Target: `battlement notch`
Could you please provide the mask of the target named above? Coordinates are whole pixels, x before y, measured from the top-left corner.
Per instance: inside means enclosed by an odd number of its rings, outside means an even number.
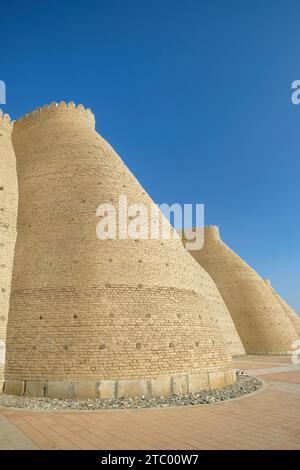
[[[58,103],[54,102],[37,108],[33,111],[26,114],[17,120],[15,121],[14,128],[17,131],[23,130],[51,119],[75,119],[73,120],[81,123],[91,129],[95,129],[95,118],[93,113],[90,108],[86,108],[81,104],[77,105],[73,102],[66,103],[62,101]]]

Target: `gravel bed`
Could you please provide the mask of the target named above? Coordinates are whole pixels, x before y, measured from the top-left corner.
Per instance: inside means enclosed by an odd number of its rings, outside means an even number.
[[[262,382],[255,378],[247,375],[240,371],[236,371],[237,377],[236,383],[221,389],[207,391],[203,391],[182,396],[177,395],[173,395],[169,397],[164,397],[146,398],[148,397],[109,399],[105,400],[97,399],[74,400],[70,399],[35,398],[27,397],[21,397],[10,395],[0,394],[0,406],[12,407],[35,410],[64,410],[68,409],[79,410],[120,409],[157,408],[161,408],[179,406],[186,406],[207,404],[225,401],[246,395],[257,390],[262,386]]]

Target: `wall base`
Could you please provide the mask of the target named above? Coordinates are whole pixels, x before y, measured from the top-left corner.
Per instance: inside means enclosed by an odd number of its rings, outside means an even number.
[[[246,352],[246,355],[254,355],[271,356],[289,356],[293,355],[295,351],[273,352],[261,352],[250,351]]]
[[[225,371],[194,374],[181,374],[170,376],[159,376],[155,378],[144,379],[114,380],[85,380],[63,381],[43,381],[6,380],[4,386],[4,393],[12,395],[16,395],[32,397],[44,397],[62,399],[117,399],[123,397],[142,397],[169,396],[174,394],[181,395],[197,392],[201,390],[208,389],[206,390],[221,388],[234,383],[236,379],[234,370],[230,369]]]

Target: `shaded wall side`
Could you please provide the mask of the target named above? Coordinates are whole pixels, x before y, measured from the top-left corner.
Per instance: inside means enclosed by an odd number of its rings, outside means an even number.
[[[199,283],[201,287],[205,284],[205,291],[214,313],[212,320],[215,320],[222,335],[224,343],[232,356],[240,356],[245,355],[245,350],[238,332],[233,321],[229,311],[218,289],[216,284],[210,275],[204,269],[199,277]],[[180,231],[178,233],[182,240],[184,247],[186,242],[184,232]]]
[[[288,316],[292,324],[295,329],[299,339],[300,337],[300,319],[296,312],[290,307],[287,303],[278,293],[275,289],[271,287],[272,291],[274,294],[277,300],[280,304]]]
[[[11,136],[12,124],[9,117],[0,111],[0,390],[1,390],[4,377],[4,366],[7,325],[13,263],[14,250],[16,237],[16,224],[17,202],[18,197],[17,190],[17,180],[15,156],[11,140]]]

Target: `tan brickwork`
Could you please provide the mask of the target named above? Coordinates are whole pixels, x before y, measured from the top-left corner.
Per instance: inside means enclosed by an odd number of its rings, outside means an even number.
[[[295,311],[295,310],[290,307],[287,303],[272,286],[270,281],[269,279],[265,279],[266,284],[270,287],[275,296],[277,300],[280,304],[287,314],[296,331],[298,335],[298,338],[300,338],[300,319],[298,315]]]
[[[238,332],[235,326],[229,311],[215,283],[211,277],[203,270],[205,274],[206,282],[210,289],[207,289],[208,293],[208,297],[214,312],[214,318],[222,334],[223,340],[226,347],[228,349],[232,356],[241,356],[246,354],[245,349],[242,342]],[[203,273],[200,274],[204,277]]]
[[[252,268],[235,253],[220,239],[218,226],[207,226],[205,230],[205,236],[204,247],[200,250],[190,251],[192,255],[211,276],[215,282],[229,310],[247,353],[260,354],[292,354],[292,342],[297,338],[297,334],[287,314],[264,281]]]
[[[16,234],[16,223],[17,201],[18,194],[17,191],[17,181],[15,156],[11,140],[12,124],[8,115],[3,114],[0,109],[0,391],[2,390],[2,386],[4,375],[4,360],[8,312],[14,249]]]
[[[216,322],[222,334],[224,343],[232,356],[240,356],[245,355],[245,350],[230,313],[214,281],[208,273],[203,268],[199,274],[199,283],[201,286],[205,285],[208,298],[215,316],[212,317]],[[186,241],[184,236],[184,232],[177,230],[178,234],[183,240],[184,246]]]
[[[214,283],[208,282],[204,272],[184,249],[178,235],[169,240],[99,240],[96,236],[96,210],[99,204],[108,202],[117,203],[121,193],[128,196],[128,204],[143,203],[149,208],[153,202],[113,149],[94,129],[94,117],[91,111],[73,104],[55,103],[29,114],[15,123],[12,137],[17,159],[19,186],[18,236],[13,274],[11,301],[7,334],[6,385],[21,382],[25,385],[13,388],[26,391],[31,394],[44,389],[38,382],[51,383],[51,395],[70,393],[70,384],[85,381],[73,392],[82,395],[83,389],[95,391],[93,381],[105,382],[104,388],[107,394],[113,381],[132,380],[131,387],[142,387],[143,381],[158,378],[160,384],[180,374],[209,374],[209,377],[230,376],[231,359],[214,318],[215,314],[208,291]]]

